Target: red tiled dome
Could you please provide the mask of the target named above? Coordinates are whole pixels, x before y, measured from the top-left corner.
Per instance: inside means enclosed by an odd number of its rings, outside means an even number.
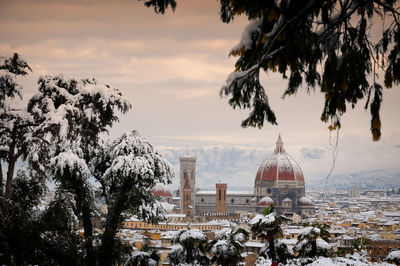
[[[155,185],[150,191],[152,193],[156,196],[161,197],[171,197],[172,195],[170,191],[165,187],[163,186],[164,185],[159,183]]]
[[[271,154],[260,166],[257,172],[255,181],[268,181],[285,180],[292,181],[290,180],[304,181],[303,174],[299,166],[295,160],[286,153],[283,147],[283,143],[280,136],[279,136],[274,153]]]

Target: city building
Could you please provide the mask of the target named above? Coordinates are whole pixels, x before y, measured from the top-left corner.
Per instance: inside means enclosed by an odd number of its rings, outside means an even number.
[[[254,191],[234,191],[226,190],[226,184],[216,184],[216,191],[198,191],[195,195],[195,213],[199,214],[204,213],[212,213],[224,211],[229,212],[245,211],[250,212],[260,212],[267,207],[274,204],[278,212],[291,216],[295,213],[304,216],[314,213],[314,207],[311,199],[305,196],[305,186],[304,177],[301,168],[293,158],[286,153],[281,136],[279,135],[274,152],[264,160],[259,167],[255,178]],[[181,176],[181,183],[185,180]],[[191,169],[196,169],[194,164]],[[188,157],[181,158],[181,164],[183,159]]]

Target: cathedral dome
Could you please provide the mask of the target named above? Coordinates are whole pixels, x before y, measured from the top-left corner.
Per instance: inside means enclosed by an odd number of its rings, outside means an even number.
[[[304,179],[302,171],[300,167],[294,159],[286,153],[283,147],[283,142],[280,135],[276,143],[276,147],[273,153],[262,163],[258,169],[255,179],[256,183],[263,181],[278,181],[282,180],[289,181],[300,181],[304,182]]]
[[[303,196],[301,197],[300,197],[298,201],[298,205],[304,207],[309,206],[313,206],[313,204],[310,198],[306,197],[307,196]]]
[[[171,197],[172,195],[169,189],[164,186],[163,184],[159,183],[158,183],[149,191],[152,193],[156,196],[159,197]]]
[[[282,202],[292,203],[292,200],[289,198],[285,198]]]
[[[264,197],[259,201],[258,206],[269,206],[273,204],[274,204],[274,203],[273,199],[267,196]]]

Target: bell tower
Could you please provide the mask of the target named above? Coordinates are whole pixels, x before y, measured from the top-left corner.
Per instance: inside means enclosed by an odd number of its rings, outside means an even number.
[[[226,194],[227,184],[225,183],[216,183],[216,212],[219,213],[226,213],[227,210],[226,205]]]
[[[189,179],[186,179],[183,189],[183,214],[186,214],[187,217],[191,217],[193,208],[191,204],[191,190],[189,182]]]
[[[196,157],[191,157],[187,155],[188,156],[182,157],[180,159],[180,205],[181,213],[184,213],[183,207],[184,201],[184,187],[187,179],[191,195],[191,201],[190,205],[192,206],[193,214],[195,211],[195,206],[196,202],[195,199],[196,189],[195,191],[196,185]]]

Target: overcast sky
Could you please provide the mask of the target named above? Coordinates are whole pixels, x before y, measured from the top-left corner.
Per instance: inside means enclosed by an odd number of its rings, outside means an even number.
[[[125,130],[137,129],[157,146],[191,146],[211,144],[239,144],[272,147],[280,131],[283,137],[289,153],[297,147],[323,147],[330,151],[328,126],[319,120],[323,105],[323,95],[319,93],[308,95],[304,91],[283,100],[281,96],[287,83],[278,75],[262,75],[262,82],[270,99],[270,103],[277,116],[279,126],[267,125],[261,130],[251,128],[243,130],[239,125],[249,112],[230,109],[226,99],[219,98],[219,91],[229,73],[234,69],[234,58],[228,58],[229,49],[239,42],[241,32],[248,20],[242,16],[229,25],[221,23],[218,13],[219,7],[217,0],[180,0],[174,14],[169,9],[165,15],[158,15],[138,1],[132,0],[109,1],[93,0],[4,1],[0,0],[0,55],[7,56],[17,51],[30,65],[33,71],[28,77],[21,80],[24,87],[26,99],[35,92],[37,79],[41,75],[51,75],[62,73],[69,77],[91,77],[120,89],[133,108],[111,131],[111,137],[119,136]],[[400,166],[400,87],[395,87],[385,91],[381,110],[382,124],[382,137],[380,142],[373,142],[370,133],[369,111],[363,110],[364,101],[354,110],[349,109],[343,118],[339,147],[339,155],[336,172],[343,173],[366,169],[395,168]],[[330,156],[327,152],[325,163],[329,168]],[[306,170],[312,174],[313,160]]]

